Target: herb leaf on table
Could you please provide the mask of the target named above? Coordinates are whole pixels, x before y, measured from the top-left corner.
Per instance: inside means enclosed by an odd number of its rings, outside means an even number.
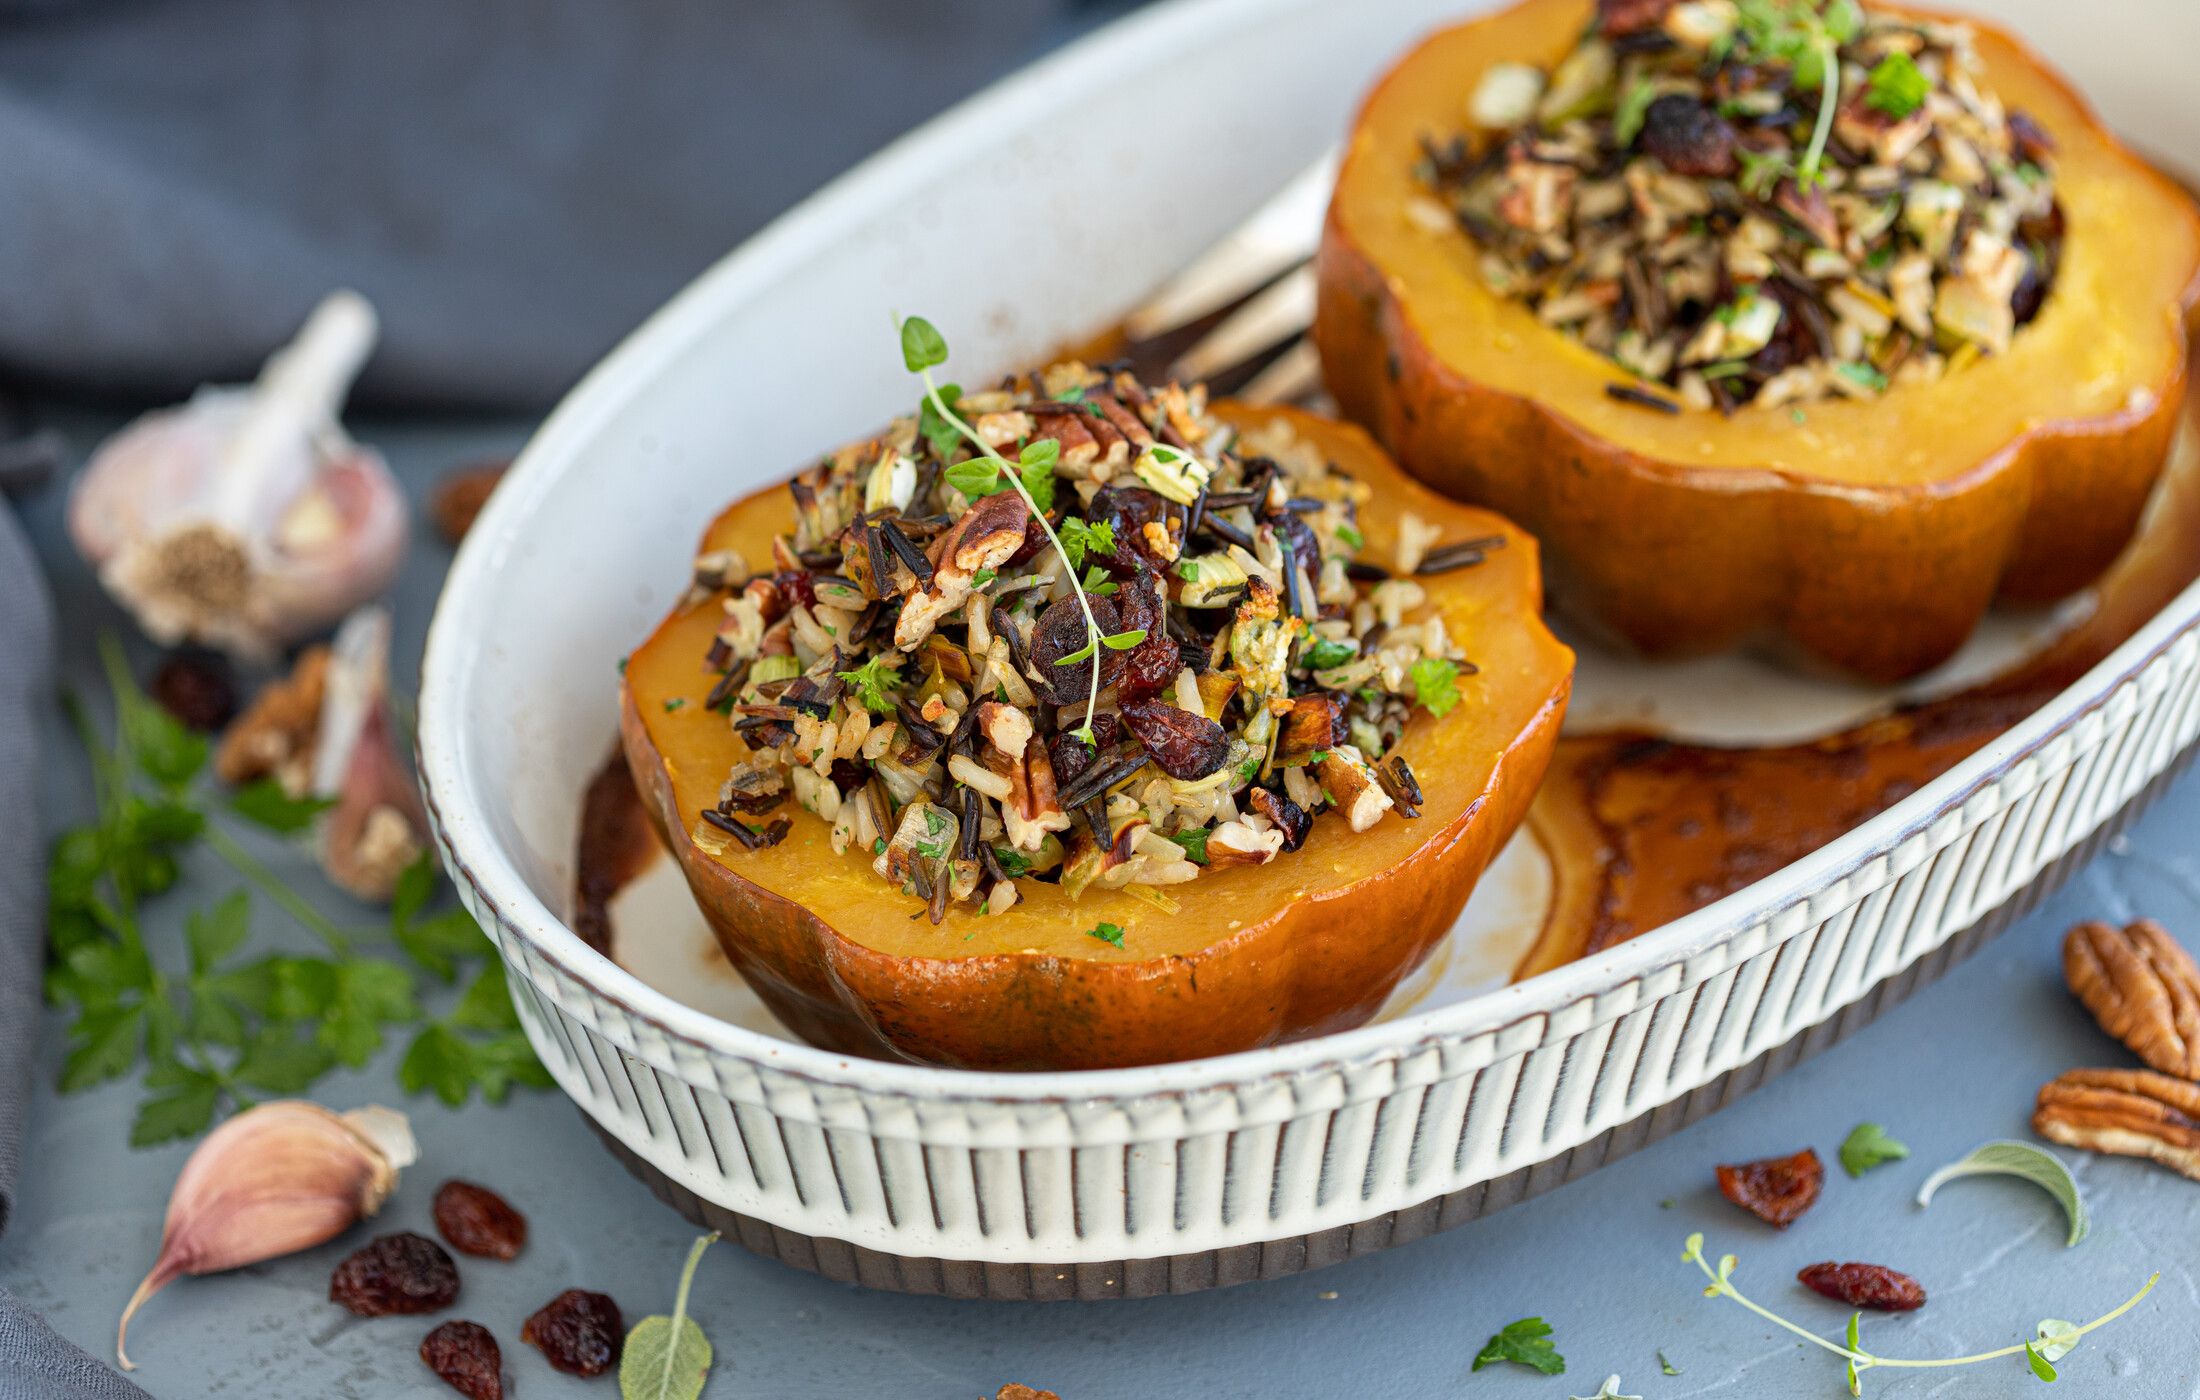
[[[1554,1330],[1541,1317],[1528,1317],[1509,1323],[1491,1337],[1474,1360],[1472,1369],[1478,1371],[1488,1366],[1508,1362],[1526,1366],[1546,1375],[1556,1375],[1565,1372],[1565,1361],[1549,1338]]]
[[[514,1083],[545,1087],[551,1081],[524,1038],[493,948],[463,909],[435,910],[438,870],[425,854],[401,879],[385,936],[347,930],[284,882],[228,826],[234,820],[282,839],[305,836],[329,804],[265,781],[223,794],[207,773],[211,746],[150,700],[138,687],[114,638],[100,642],[114,713],[113,738],[104,738],[82,699],[65,696],[64,707],[92,763],[94,816],[55,841],[48,867],[51,954],[44,985],[49,1002],[71,1014],[60,1088],[70,1093],[126,1076],[142,1064],[146,1092],[130,1134],[133,1147],[194,1136],[258,1096],[302,1095],[335,1066],[363,1067],[381,1050],[390,1027],[418,1026],[399,1072],[408,1091],[431,1089],[454,1107],[476,1090],[500,1101]],[[174,947],[149,947],[140,914],[177,885],[184,859],[202,854],[228,864],[243,881],[185,914],[183,935]],[[324,952],[304,955],[254,945],[254,889],[321,941]],[[423,974],[448,983],[474,964],[484,964],[448,1016],[428,1020],[419,1002]],[[399,957],[361,951],[384,936]]]

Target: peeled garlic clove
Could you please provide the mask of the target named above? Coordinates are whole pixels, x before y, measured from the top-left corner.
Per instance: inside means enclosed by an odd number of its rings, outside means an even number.
[[[307,1101],[273,1101],[236,1115],[210,1133],[190,1156],[171,1193],[159,1257],[130,1300],[118,1326],[117,1357],[124,1370],[134,1369],[125,1348],[129,1320],[148,1298],[177,1277],[218,1272],[286,1255],[326,1242],[379,1209],[397,1183],[399,1171],[417,1160],[417,1146],[404,1115],[375,1105],[340,1115]]]
[[[311,789],[316,796],[335,799],[320,828],[323,869],[336,884],[363,900],[388,901],[399,876],[425,848],[426,817],[417,788],[397,748],[389,708],[387,672],[392,623],[386,609],[369,606],[347,618],[331,645],[315,743]]]
[[[407,516],[402,494],[379,456],[345,436],[337,414],[377,335],[373,309],[354,292],[337,292],[322,302],[294,342],[273,355],[251,388],[204,388],[186,405],[145,416],[102,445],[75,485],[69,511],[70,534],[109,592],[132,612],[149,636],[168,645],[189,639],[257,659],[320,629],[389,586],[406,544]]]

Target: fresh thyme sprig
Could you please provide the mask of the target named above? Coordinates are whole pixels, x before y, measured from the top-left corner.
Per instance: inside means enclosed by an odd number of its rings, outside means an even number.
[[[1845,1360],[1850,1395],[1861,1396],[1861,1374],[1873,1368],[1930,1369],[1971,1365],[2021,1355],[2032,1372],[2045,1382],[2057,1377],[2051,1362],[2071,1350],[2084,1336],[2120,1318],[2145,1298],[2159,1281],[2159,1273],[2152,1275],[2138,1292],[2115,1309],[2084,1325],[2043,1321],[2039,1337],[1993,1350],[1949,1359],[1909,1359],[1881,1357],[1862,1349],[1860,1337],[1861,1313],[1851,1315],[1844,1344],[1832,1342],[1780,1316],[1743,1295],[1730,1281],[1738,1259],[1731,1254],[1720,1257],[1716,1270],[1703,1253],[1703,1236],[1692,1233],[1685,1242],[1683,1261],[1696,1264],[1711,1282],[1703,1291],[1707,1298],[1727,1297],[1767,1321]]]
[[[1862,16],[1854,0],[1745,0],[1739,10],[1739,29],[1753,53],[1791,65],[1798,88],[1819,90],[1820,100],[1812,137],[1794,173],[1798,187],[1806,192],[1821,181],[1824,161],[1840,99],[1841,75],[1839,49],[1861,29]]]
[[[1087,744],[1091,744],[1102,668],[1096,659],[1102,645],[1118,649],[1137,644],[1144,634],[1125,642],[1126,633],[1112,638],[1103,634],[1086,591],[1078,579],[1078,564],[1050,523],[1031,486],[1023,479],[1022,463],[1012,463],[988,444],[948,401],[930,371],[948,360],[948,348],[940,332],[925,318],[912,316],[899,322],[902,353],[907,369],[919,376],[926,390],[926,402],[941,421],[957,431],[995,466],[1001,477],[1021,496],[1064,565],[1072,594],[1077,600],[1087,628],[1086,648],[1063,659],[1071,665],[1089,655],[1096,658],[1092,670],[1084,725],[1073,733]],[[1050,466],[1058,458],[1059,440],[1045,438],[1026,449],[1024,454]],[[1043,444],[1053,444],[1052,451],[1043,450]]]

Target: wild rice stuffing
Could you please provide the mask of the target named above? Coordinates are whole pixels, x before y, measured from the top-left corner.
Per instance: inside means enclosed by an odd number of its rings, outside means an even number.
[[[1691,408],[1876,397],[1893,384],[1933,381],[1983,355],[2001,353],[2039,310],[2053,283],[2065,227],[2055,193],[2051,138],[2033,121],[1981,88],[1970,28],[1865,11],[1845,0],[1599,0],[1599,16],[1576,48],[1550,71],[1509,63],[1488,70],[1468,104],[1473,132],[1427,148],[1421,176],[1442,201],[1425,212],[1432,221],[1456,220],[1479,245],[1485,281]],[[1622,383],[1613,396],[1635,402],[1657,397]]]
[[[1435,530],[1409,515],[1389,567],[1359,558],[1358,512],[1370,494],[1285,427],[1245,441],[1208,413],[1204,388],[1148,387],[1128,374],[1068,362],[981,393],[942,393],[954,416],[1021,470],[1016,491],[933,404],[804,472],[791,485],[799,525],[757,573],[726,554],[697,560],[698,593],[721,598],[725,616],[706,661],[719,680],[708,698],[750,745],[694,833],[712,851],[772,843],[787,834],[788,820],[751,824],[791,799],[829,823],[834,850],[870,850],[878,877],[921,901],[935,923],[957,903],[996,914],[1015,905],[1022,881],[1056,882],[1074,898],[1090,887],[1127,887],[1169,910],[1175,904],[1157,888],[1299,849],[1318,811],[1334,806],[1357,832],[1386,816],[1417,817],[1421,788],[1393,747],[1417,707],[1442,715],[1460,702],[1459,679],[1472,671],[1415,577],[1476,564],[1501,538],[1438,543]],[[1026,493],[1046,509],[1059,549],[1029,512]],[[1081,588],[1103,643],[1095,647],[1075,591]]]

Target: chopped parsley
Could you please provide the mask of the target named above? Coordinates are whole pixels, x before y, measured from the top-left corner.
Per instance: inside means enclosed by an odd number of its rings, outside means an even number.
[[[1057,533],[1072,568],[1082,567],[1087,553],[1113,555],[1117,549],[1111,523],[1094,525],[1080,518],[1072,517],[1064,520]]]
[[[978,588],[982,588],[988,585],[998,577],[997,571],[991,568],[981,568],[973,576],[973,585]]]
[[[1836,364],[1835,369],[1842,377],[1874,392],[1883,391],[1888,385],[1887,376],[1869,364],[1851,361],[1843,361]]]
[[[836,672],[837,677],[848,684],[858,700],[868,711],[881,714],[892,713],[895,707],[891,694],[902,687],[903,681],[897,669],[889,666],[884,656],[873,656],[851,671]]]
[[[1124,947],[1125,929],[1113,923],[1104,921],[1087,931],[1088,936],[1110,944],[1120,949]]]
[[[1907,53],[1893,51],[1881,58],[1868,76],[1864,99],[1868,106],[1897,120],[1909,117],[1923,105],[1931,90],[1931,83]]]
[[[1345,665],[1359,656],[1358,648],[1352,643],[1327,639],[1319,639],[1309,644],[1302,652],[1302,660],[1308,669],[1317,671],[1332,669]]]
[[[1432,714],[1440,717],[1456,707],[1460,698],[1458,690],[1459,670],[1457,663],[1445,658],[1425,657],[1412,664],[1410,675],[1419,703]]]
[[[1001,846],[993,846],[993,854],[1003,873],[1010,878],[1017,878],[1029,873],[1033,865],[1025,855],[1011,847]]]
[[[1169,835],[1168,839],[1182,847],[1188,859],[1197,864],[1204,865],[1208,863],[1207,848],[1208,839],[1211,833],[1209,828],[1201,827]]]
[[[1196,581],[1200,575],[1199,565],[1196,560],[1185,559],[1178,562],[1175,567],[1175,571],[1180,579],[1187,581]]]
[[[1108,596],[1118,592],[1118,585],[1111,579],[1096,564],[1088,567],[1087,572],[1081,582],[1081,587],[1089,594],[1096,596]]]
[[[663,701],[662,707],[665,713],[673,713],[683,708],[687,702],[683,697],[673,697]]]

